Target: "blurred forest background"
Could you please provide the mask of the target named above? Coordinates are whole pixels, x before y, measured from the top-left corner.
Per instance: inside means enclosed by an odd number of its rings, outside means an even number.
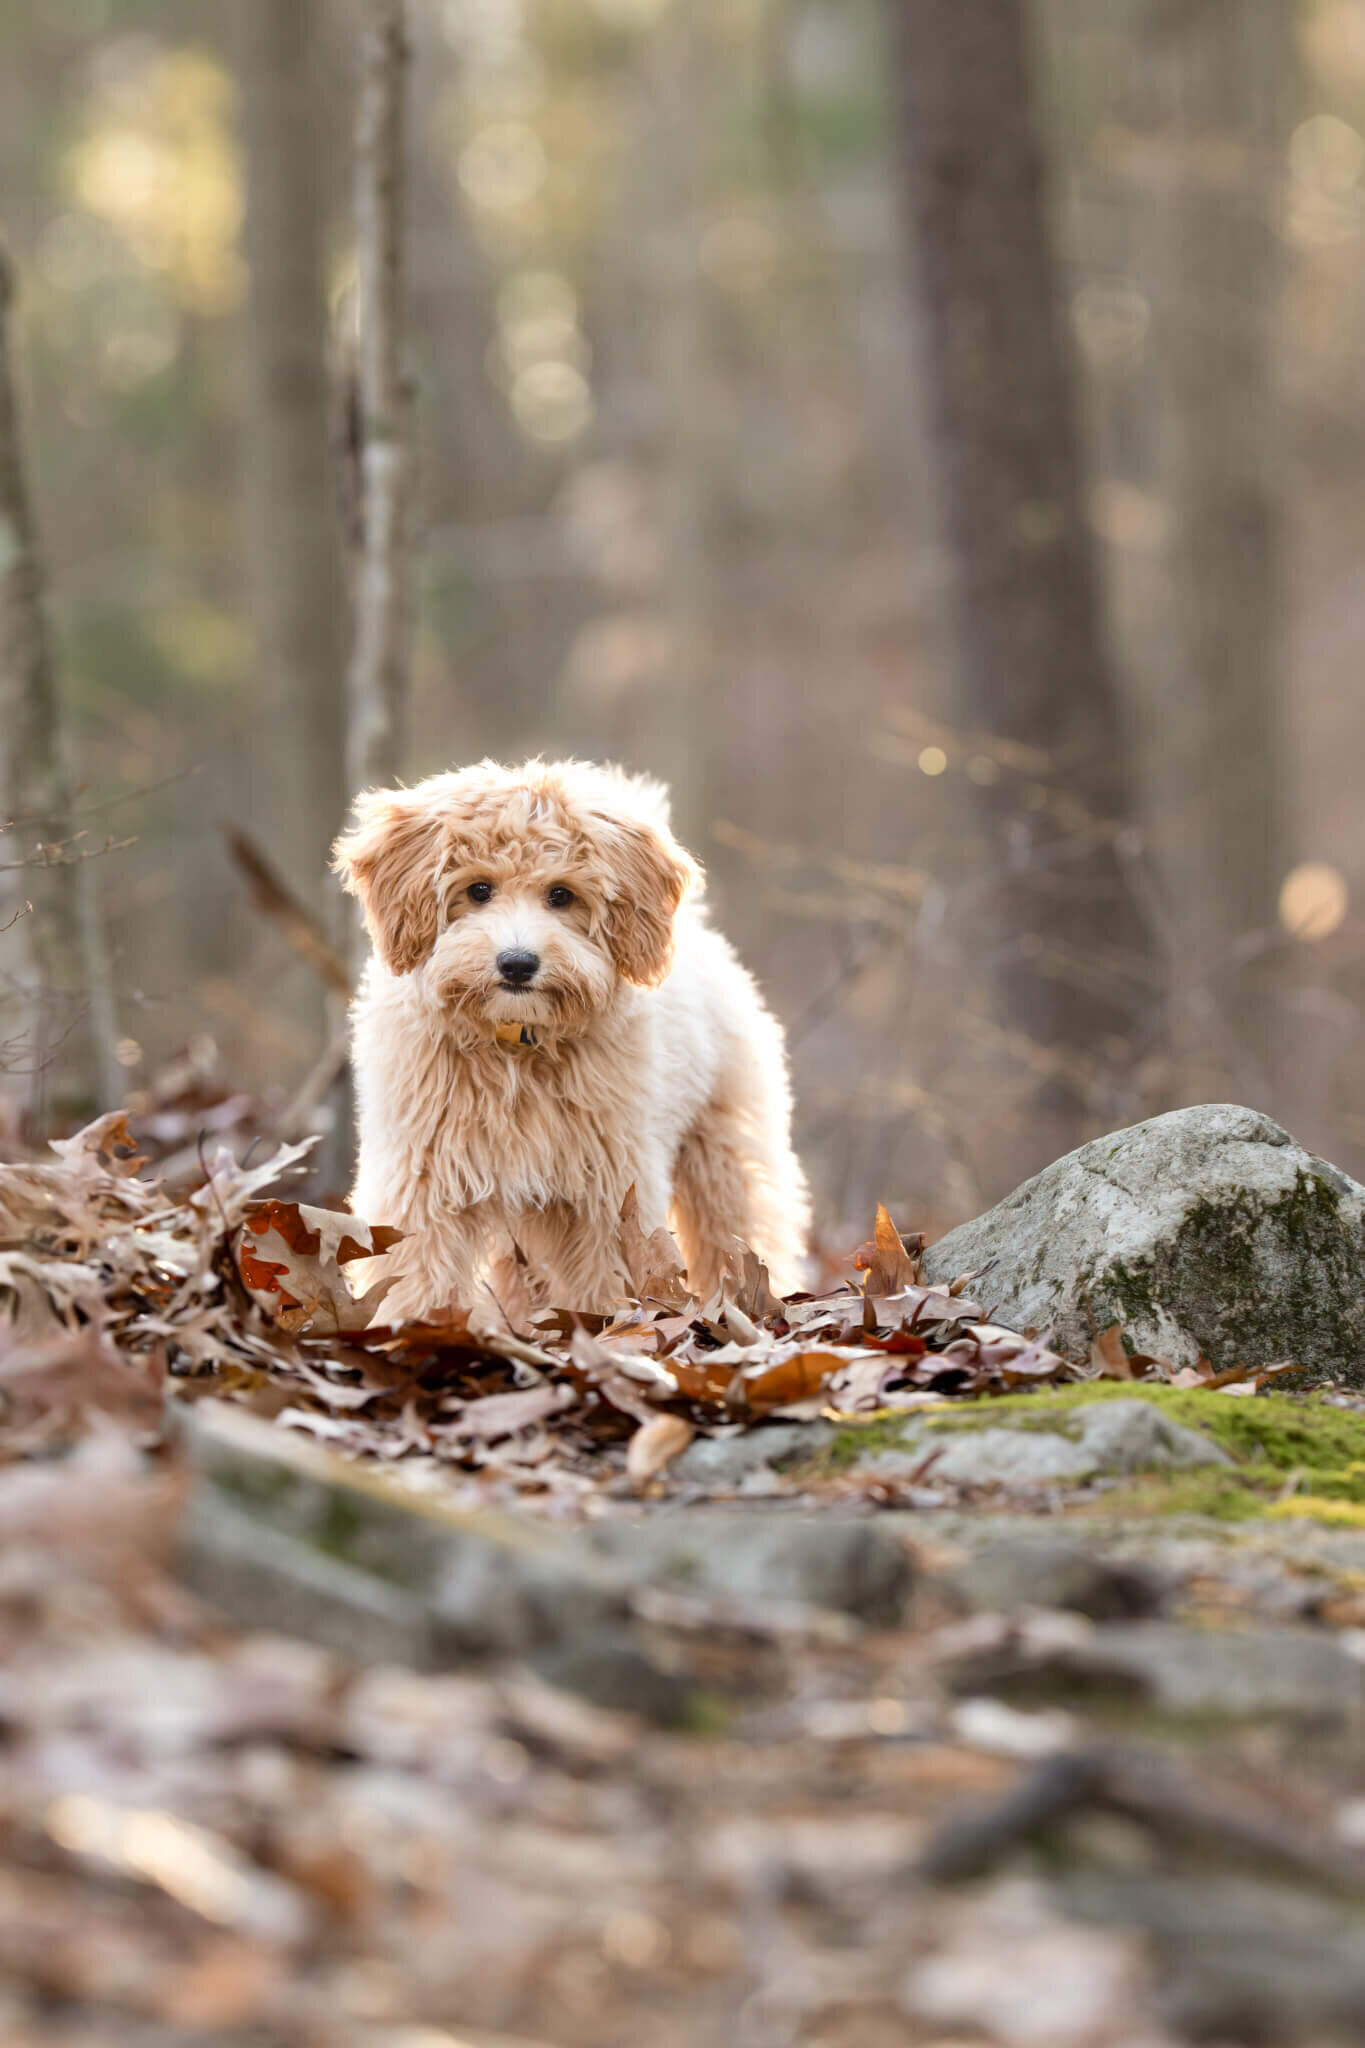
[[[831,1238],[884,1198],[909,1225],[945,1228],[1081,1137],[1190,1100],[1231,1097],[1268,1110],[1350,1171],[1365,1170],[1365,845],[1359,771],[1365,725],[1365,6],[1338,0],[1044,0],[1033,12],[932,0],[412,0],[405,210],[420,569],[403,774],[538,750],[623,758],[672,782],[680,833],[708,865],[715,909],[790,1029],[802,1143]],[[338,1005],[288,917],[264,914],[242,863],[262,856],[339,945],[343,919],[324,861],[345,806],[352,533],[347,392],[356,324],[353,140],[361,8],[347,0],[0,0],[0,218],[18,286],[12,343],[61,694],[74,747],[75,817],[55,830],[6,685],[7,912],[3,1040],[9,1142],[124,1091],[165,1144],[335,1116],[341,1092],[315,1084]],[[54,874],[78,852],[77,938],[54,968],[41,943]]]

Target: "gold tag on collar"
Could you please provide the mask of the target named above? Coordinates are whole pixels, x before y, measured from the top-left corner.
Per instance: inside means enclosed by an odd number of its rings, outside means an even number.
[[[532,1026],[520,1024],[513,1020],[508,1020],[495,1025],[495,1039],[501,1044],[514,1049],[534,1049],[539,1044]]]

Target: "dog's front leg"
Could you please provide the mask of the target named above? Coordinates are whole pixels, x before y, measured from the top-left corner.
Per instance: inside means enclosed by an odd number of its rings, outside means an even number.
[[[486,1219],[478,1207],[432,1218],[418,1226],[409,1224],[410,1234],[388,1252],[349,1269],[358,1291],[386,1278],[394,1281],[373,1319],[384,1324],[420,1320],[453,1308],[471,1306],[476,1292],[478,1270],[487,1232]]]
[[[520,1213],[512,1222],[512,1234],[526,1261],[524,1283],[538,1305],[594,1313],[610,1313],[630,1290],[620,1253],[618,1220],[580,1209],[564,1201]]]

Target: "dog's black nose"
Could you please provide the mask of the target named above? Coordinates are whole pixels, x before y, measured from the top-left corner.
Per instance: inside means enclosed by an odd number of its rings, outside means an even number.
[[[517,987],[525,986],[533,980],[540,967],[540,958],[536,953],[525,950],[505,950],[497,956],[497,968],[503,981]]]

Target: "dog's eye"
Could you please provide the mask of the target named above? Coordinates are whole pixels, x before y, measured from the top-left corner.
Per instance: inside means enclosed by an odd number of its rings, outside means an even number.
[[[574,892],[565,885],[554,885],[547,891],[547,901],[550,907],[561,909],[571,906],[575,900]]]
[[[480,904],[486,903],[492,898],[494,891],[492,883],[485,880],[470,883],[466,892],[469,899],[474,902]]]

